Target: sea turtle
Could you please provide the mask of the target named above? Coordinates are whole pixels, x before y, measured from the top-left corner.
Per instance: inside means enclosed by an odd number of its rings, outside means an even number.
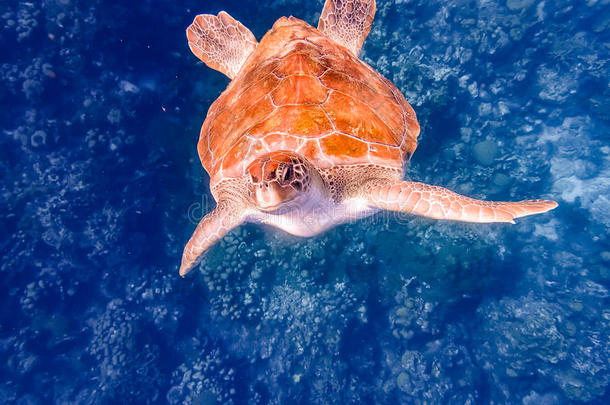
[[[403,167],[415,150],[420,129],[413,109],[394,85],[357,56],[371,28],[375,12],[375,0],[326,0],[317,29],[294,17],[281,17],[258,43],[250,31],[223,10],[217,15],[198,15],[187,29],[188,44],[193,53],[206,64],[232,79],[227,88],[211,106],[201,129],[198,151],[203,166],[209,174],[211,191],[217,203],[216,207],[201,220],[184,250],[179,272],[183,276],[192,269],[205,250],[244,221],[268,224],[295,235],[312,236],[340,223],[370,215],[380,210],[393,210],[435,218],[472,222],[513,222],[514,218],[545,212],[557,206],[554,201],[532,200],[513,202],[489,202],[465,197],[441,187],[403,180]]]

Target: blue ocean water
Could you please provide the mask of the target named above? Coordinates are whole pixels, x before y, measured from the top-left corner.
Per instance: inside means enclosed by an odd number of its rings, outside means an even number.
[[[408,169],[408,178],[444,186],[475,197],[494,199],[550,198],[561,204],[551,213],[520,219],[516,225],[478,225],[436,221],[412,216],[373,218],[336,228],[316,238],[301,239],[252,225],[242,226],[212,248],[190,278],[178,277],[180,254],[194,227],[188,215],[211,208],[208,180],[196,153],[196,141],[208,107],[226,86],[229,79],[201,64],[188,49],[184,30],[196,14],[226,10],[260,38],[279,16],[292,15],[316,24],[323,1],[274,0],[266,3],[234,1],[159,1],[119,2],[60,0],[7,0],[0,5],[0,121],[3,129],[0,139],[0,288],[0,402],[26,404],[70,403],[397,404],[610,404],[610,113],[610,3],[605,0],[559,1],[509,0],[382,0],[361,57],[397,85],[415,109],[422,127],[419,146]]]

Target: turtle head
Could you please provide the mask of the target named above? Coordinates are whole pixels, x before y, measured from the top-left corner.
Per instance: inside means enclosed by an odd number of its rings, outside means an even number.
[[[256,207],[263,211],[276,211],[294,201],[297,207],[318,183],[320,176],[316,169],[304,157],[292,152],[280,151],[270,153],[259,157],[246,168],[246,177],[252,201]]]

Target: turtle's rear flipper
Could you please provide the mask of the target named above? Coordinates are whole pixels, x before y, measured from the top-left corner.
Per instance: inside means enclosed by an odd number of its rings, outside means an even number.
[[[366,195],[370,205],[382,209],[405,212],[437,219],[443,219],[470,222],[488,223],[495,222],[507,222],[514,223],[514,219],[529,215],[543,213],[552,209],[559,205],[555,202],[547,200],[527,200],[515,202],[499,202],[478,200],[463,196],[441,187],[414,182],[402,181],[390,184],[378,185],[367,188]]]
[[[326,0],[326,1],[319,20],[318,29],[333,40],[349,49],[354,55],[359,56],[363,43],[370,31],[376,10],[375,0]]]
[[[189,47],[195,55],[210,67],[223,73],[232,79],[236,76],[246,59],[257,46],[257,42],[253,34],[243,25],[225,12],[221,11],[217,16],[205,14],[198,15],[186,30]]]

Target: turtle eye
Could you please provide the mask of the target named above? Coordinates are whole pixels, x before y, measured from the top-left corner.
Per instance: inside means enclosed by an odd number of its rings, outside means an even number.
[[[283,182],[291,180],[293,175],[293,170],[292,165],[287,165],[282,172],[282,179],[281,179]]]

